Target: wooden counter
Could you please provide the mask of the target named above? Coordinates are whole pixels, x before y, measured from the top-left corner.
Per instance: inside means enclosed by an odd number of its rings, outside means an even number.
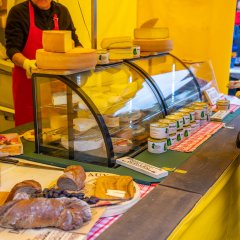
[[[111,239],[118,240],[133,240],[137,239],[146,240],[154,240],[167,239],[184,218],[191,213],[192,209],[204,201],[206,201],[209,207],[211,201],[206,200],[206,193],[211,196],[211,189],[218,181],[231,166],[233,174],[239,166],[238,158],[240,153],[240,149],[237,149],[235,144],[237,133],[240,129],[240,116],[237,116],[234,120],[227,124],[229,127],[234,125],[234,129],[225,128],[221,130],[195,151],[195,154],[190,157],[180,168],[188,170],[187,174],[183,174],[173,173],[163,181],[149,194],[126,213],[108,229],[96,239],[101,240]],[[211,222],[211,217],[215,222],[217,226],[217,222],[212,211],[212,215],[204,218],[206,229],[206,235],[209,228],[208,224]],[[220,204],[216,206],[216,211],[225,216],[224,211],[228,211],[228,206],[221,205],[219,209]],[[197,231],[188,231],[195,234],[194,239],[203,239],[205,229],[200,229],[201,233],[201,237],[199,237]],[[194,220],[196,224],[199,213],[198,211]],[[186,238],[174,238],[174,236],[170,239],[188,239]],[[210,198],[214,199],[217,196],[214,192],[215,196]],[[224,233],[228,230],[223,227]],[[214,225],[212,225],[212,231],[214,231]],[[214,204],[210,207],[215,208]],[[223,188],[219,182],[220,188]],[[185,229],[187,231],[186,225],[184,225]],[[232,190],[229,187],[228,191]],[[230,193],[228,197],[230,200]],[[236,221],[236,228],[238,223]]]

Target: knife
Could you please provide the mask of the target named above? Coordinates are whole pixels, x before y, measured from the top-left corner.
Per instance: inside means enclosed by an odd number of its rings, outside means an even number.
[[[0,163],[13,164],[17,166],[26,167],[42,169],[53,170],[63,171],[64,168],[48,166],[41,165],[32,163],[28,163],[19,161],[17,158],[7,157],[1,157],[0,159]]]

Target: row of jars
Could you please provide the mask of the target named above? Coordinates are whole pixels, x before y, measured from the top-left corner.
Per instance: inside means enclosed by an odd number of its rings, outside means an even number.
[[[167,148],[173,145],[177,142],[191,135],[207,122],[211,113],[209,110],[208,105],[204,102],[195,102],[186,108],[179,109],[179,111],[166,116],[167,117],[156,122],[150,124],[150,137],[148,140],[148,151],[154,153],[161,153],[167,151]]]

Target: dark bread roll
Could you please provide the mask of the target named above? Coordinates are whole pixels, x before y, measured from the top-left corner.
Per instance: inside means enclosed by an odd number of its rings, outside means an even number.
[[[27,180],[20,182],[15,185],[14,186],[11,190],[9,194],[7,199],[6,199],[5,203],[14,199],[24,199],[29,198],[31,194],[35,193],[39,193],[42,191],[42,187],[41,187],[40,183],[34,180]]]
[[[11,201],[0,207],[0,226],[5,228],[22,229],[37,228],[50,227],[54,227],[59,228],[63,230],[70,230],[80,228],[84,222],[91,220],[91,213],[89,205],[85,202],[76,198],[59,198],[55,199],[37,198],[31,198],[33,199],[15,200]]]
[[[84,170],[81,166],[77,165],[71,165],[73,166],[69,166],[64,170],[64,174],[60,176],[58,180],[57,181],[57,185],[59,189],[64,190],[77,191],[81,190],[84,186],[84,182],[86,178],[86,174]]]

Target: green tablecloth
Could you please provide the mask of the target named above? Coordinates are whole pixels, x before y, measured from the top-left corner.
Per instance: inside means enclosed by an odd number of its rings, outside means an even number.
[[[60,158],[39,154],[34,153],[35,148],[34,143],[23,140],[24,150],[24,154],[18,157],[22,158],[42,163],[64,167],[75,164],[81,164],[86,171],[108,172],[121,175],[129,175],[133,177],[136,182],[144,184],[148,184],[157,183],[162,180],[152,178],[145,175],[132,170],[125,167],[120,166],[116,168],[111,168],[94,165]],[[195,152],[189,153],[185,153],[173,151],[168,151],[164,153],[160,154],[154,154],[149,152],[146,150],[141,153],[134,158],[153,165],[158,167],[162,167],[181,168],[182,163],[183,163]],[[17,132],[21,134],[23,132],[30,129],[34,129],[32,124],[27,124],[21,126],[14,129],[9,130],[6,132]],[[240,108],[235,113],[229,114],[224,120],[225,123],[229,123],[235,117],[240,114]],[[207,144],[207,140],[206,142],[203,144]]]

